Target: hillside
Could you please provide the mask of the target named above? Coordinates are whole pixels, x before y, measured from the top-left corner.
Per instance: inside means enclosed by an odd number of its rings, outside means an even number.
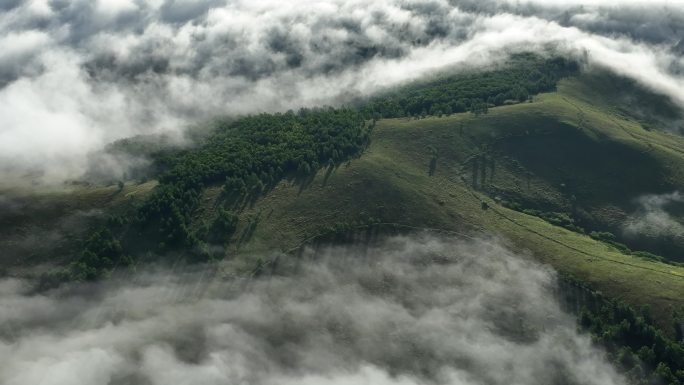
[[[493,234],[506,240],[517,249],[528,251],[539,260],[588,283],[596,290],[638,306],[650,304],[660,320],[669,319],[669,309],[684,305],[684,268],[624,253],[614,246],[501,205],[498,196],[517,200],[550,210],[570,209],[569,190],[589,215],[598,217],[594,223],[610,225],[616,218],[601,213],[628,209],[629,197],[680,188],[682,183],[684,139],[662,131],[646,131],[636,122],[577,98],[585,79],[569,79],[561,83],[558,92],[539,95],[533,102],[494,108],[485,115],[460,114],[439,118],[382,120],[377,123],[369,147],[361,157],[335,169],[321,170],[306,188],[283,182],[266,196],[244,210],[231,249],[241,255],[268,254],[272,249],[289,250],[314,235],[372,221],[486,236]],[[212,203],[220,193],[217,188],[208,190],[204,197],[205,215],[210,215]],[[254,264],[237,257],[224,263],[232,267],[252,268]],[[474,160],[484,155],[488,159],[485,171],[479,168],[473,177]],[[577,175],[582,183],[575,186],[564,178],[568,175]],[[437,157],[434,173],[430,176],[430,163],[436,151]],[[237,242],[249,232],[249,242]],[[482,210],[482,202],[487,202],[490,209]]]
[[[612,298],[621,298],[636,306],[650,304],[662,320],[669,309],[684,306],[684,268],[650,259],[654,255],[633,253],[612,238],[603,243],[583,233],[612,231],[620,238],[620,225],[634,208],[634,199],[644,194],[660,194],[684,189],[684,138],[650,126],[625,112],[624,103],[607,104],[619,90],[601,85],[594,74],[561,80],[557,92],[536,95],[531,102],[496,107],[483,114],[463,113],[442,117],[379,119],[371,135],[369,147],[357,158],[323,168],[310,177],[277,182],[238,206],[239,219],[230,239],[214,239],[215,246],[226,243],[223,266],[229,274],[250,271],[275,251],[292,251],[310,239],[384,222],[375,228],[434,229],[468,235],[497,236],[566,274],[572,275]],[[140,185],[129,183],[121,191],[115,186],[105,188],[73,186],[70,192],[36,195],[15,193],[17,206],[29,209],[5,212],[1,219],[4,230],[0,243],[5,250],[3,268],[15,276],[31,266],[46,265],[37,272],[70,262],[64,255],[76,253],[87,232],[82,231],[84,224],[91,228],[115,215],[124,215],[148,199],[156,183],[151,182]],[[215,222],[226,202],[222,184],[204,188],[190,222],[195,229]],[[27,249],[41,233],[43,248]],[[139,236],[132,232],[127,242],[140,245]],[[677,246],[666,257],[679,261]],[[663,250],[632,247],[657,253]],[[483,211],[482,202],[490,208]],[[602,92],[591,91],[598,86]]]

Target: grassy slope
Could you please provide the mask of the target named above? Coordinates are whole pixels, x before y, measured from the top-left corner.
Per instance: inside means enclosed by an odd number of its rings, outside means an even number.
[[[583,280],[611,297],[622,298],[635,305],[651,304],[656,316],[666,323],[668,308],[684,305],[684,269],[621,254],[618,250],[583,235],[554,226],[538,218],[502,207],[472,186],[472,157],[512,138],[547,132],[568,131],[570,137],[597,148],[592,155],[596,155],[607,146],[617,147],[619,160],[636,158],[635,167],[645,164],[638,172],[650,174],[648,184],[639,181],[632,167],[620,175],[619,162],[607,166],[588,160],[576,168],[591,183],[623,183],[609,187],[602,193],[587,191],[589,202],[604,202],[611,199],[621,200],[627,188],[633,193],[665,191],[684,182],[684,160],[679,149],[684,149],[684,139],[659,132],[644,131],[638,124],[611,113],[576,96],[583,83],[576,80],[563,81],[558,93],[540,95],[534,102],[491,109],[488,115],[477,117],[467,114],[418,120],[392,119],[379,121],[373,136],[372,145],[362,157],[336,169],[326,179],[325,170],[321,171],[306,190],[284,182],[267,196],[242,213],[242,227],[234,238],[239,238],[249,216],[261,218],[250,241],[241,245],[239,254],[265,253],[274,248],[285,250],[295,247],[305,239],[319,232],[322,226],[374,217],[386,222],[465,232],[492,232],[505,239],[515,248],[529,252],[539,260]],[[566,204],[560,181],[542,173],[544,168],[521,172],[527,165],[497,151],[494,175],[488,175],[486,183],[501,191],[514,192],[554,204]],[[440,154],[434,176],[427,175],[430,156],[429,146],[434,146]],[[233,258],[228,264],[246,267],[251,265],[242,258]],[[589,173],[591,167],[598,167],[604,172],[618,172],[614,176]],[[493,208],[484,212],[480,205],[484,199]],[[209,202],[216,193],[210,191],[206,198]],[[596,162],[612,162],[609,157]],[[586,153],[575,158],[580,162]]]

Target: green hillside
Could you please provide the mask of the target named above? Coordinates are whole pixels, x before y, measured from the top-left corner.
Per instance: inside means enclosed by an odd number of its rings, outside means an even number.
[[[228,253],[246,256],[262,253],[266,256],[273,249],[290,250],[316,234],[377,222],[452,231],[464,234],[496,235],[521,251],[528,251],[537,259],[586,282],[609,297],[623,299],[637,306],[649,304],[661,320],[669,320],[669,310],[684,305],[684,268],[624,253],[615,246],[501,205],[502,199],[516,200],[542,209],[571,211],[570,194],[576,195],[578,210],[595,217],[596,226],[617,222],[630,203],[627,197],[679,188],[684,181],[684,158],[678,150],[684,147],[684,139],[662,131],[646,131],[638,123],[577,98],[574,94],[583,86],[582,79],[562,81],[557,93],[541,94],[533,102],[494,108],[485,115],[459,114],[440,118],[380,120],[374,129],[370,146],[361,157],[334,169],[321,170],[304,190],[297,184],[283,183],[243,212]],[[211,203],[219,194],[219,188],[206,191],[203,215],[212,216]],[[230,267],[253,268],[249,258],[231,258],[225,264]],[[430,162],[437,153],[434,173],[430,176]],[[482,202],[486,202],[490,209],[482,210]]]
[[[291,145],[286,160],[298,173],[283,180],[288,171],[272,170],[263,156],[244,164],[263,171],[255,177],[260,187],[245,200],[231,200],[225,189],[238,188],[234,178],[224,183],[212,182],[216,171],[194,167],[207,159],[226,168],[235,167],[220,153],[236,146],[232,141],[209,143],[209,152],[188,152],[176,156],[191,163],[179,163],[165,178],[168,187],[158,188],[156,182],[120,187],[74,187],[68,192],[37,195],[16,193],[16,202],[26,209],[4,213],[0,219],[4,230],[0,242],[4,251],[3,270],[14,275],[66,264],[78,255],[89,229],[114,221],[114,232],[122,223],[115,218],[134,218],[150,210],[161,210],[148,227],[131,227],[118,233],[125,253],[154,249],[158,242],[150,229],[163,228],[178,219],[191,237],[203,237],[214,258],[220,258],[226,274],[249,272],[276,251],[292,251],[313,238],[361,229],[372,224],[379,233],[388,228],[441,230],[468,236],[494,236],[564,273],[574,276],[612,298],[623,299],[636,306],[650,305],[659,319],[668,320],[670,310],[684,305],[684,268],[650,259],[650,254],[632,252],[620,243],[620,227],[640,195],[684,190],[684,138],[653,127],[624,108],[626,104],[614,96],[622,92],[613,78],[584,75],[560,81],[557,92],[536,95],[530,102],[504,105],[475,113],[466,112],[442,117],[382,119],[375,124],[368,146],[358,158],[343,160],[335,145],[353,157],[363,140],[349,139],[359,128],[352,112],[315,111],[285,116],[284,131],[264,130],[259,143],[277,143],[292,124],[305,137],[316,130],[305,125],[324,119],[339,119],[340,139],[324,139],[318,154],[330,154],[330,161],[309,177],[305,167],[318,168],[309,152],[299,152],[302,145]],[[35,243],[30,234],[45,234],[54,229],[61,229],[43,248],[28,248]],[[124,258],[118,242],[108,244],[109,234],[95,236],[115,258]],[[159,201],[163,196],[191,196],[192,208],[186,202],[181,214],[173,202]],[[599,242],[588,233],[612,231],[619,238]],[[168,183],[186,174],[193,177],[193,187]],[[85,214],[79,226],[66,226],[63,219]],[[239,124],[249,125],[281,118],[263,116]],[[662,108],[658,98],[649,95],[649,108]],[[680,261],[677,246],[665,257]],[[245,156],[229,155],[237,161],[244,162]],[[195,176],[208,175],[205,182]],[[45,268],[31,270],[37,264]]]

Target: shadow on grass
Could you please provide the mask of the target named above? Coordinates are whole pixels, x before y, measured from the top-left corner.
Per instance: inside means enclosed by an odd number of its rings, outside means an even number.
[[[278,184],[282,181],[287,181],[292,185],[298,187],[298,196],[313,183],[320,169],[319,169],[306,174],[291,174],[278,179],[264,186],[260,189],[253,189],[245,193],[227,192],[223,192],[215,204],[215,208],[222,206],[230,209],[236,212],[241,212],[248,208],[253,208],[258,200],[273,191]],[[330,178],[336,169],[340,167],[343,163],[329,164],[325,169],[321,186],[326,186]]]

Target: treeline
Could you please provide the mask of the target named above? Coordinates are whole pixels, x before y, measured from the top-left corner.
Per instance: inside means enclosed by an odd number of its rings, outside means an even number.
[[[509,65],[502,69],[488,72],[479,72],[442,76],[428,82],[414,83],[371,99],[361,110],[366,118],[383,118],[435,116],[469,111],[478,114],[487,112],[488,107],[502,105],[508,102],[522,102],[537,93],[555,90],[558,81],[562,78],[577,73],[579,69],[577,62],[561,58],[545,59],[529,54],[514,56]]]
[[[160,183],[151,197],[132,215],[112,217],[107,227],[97,231],[86,241],[79,257],[68,269],[46,277],[48,282],[64,278],[82,280],[96,279],[116,267],[132,263],[136,254],[154,252],[161,254],[175,249],[196,258],[208,258],[204,244],[224,239],[237,228],[236,204],[257,197],[272,188],[284,178],[304,180],[322,167],[332,167],[359,155],[368,143],[373,123],[367,123],[358,111],[351,109],[316,108],[284,113],[250,116],[220,125],[201,146],[164,158],[166,170],[159,178]],[[223,207],[216,210],[217,214],[211,224],[194,222],[202,194],[207,186],[223,185]]]
[[[221,128],[201,147],[180,155],[170,169],[160,177],[160,185],[155,193],[141,208],[137,218],[140,223],[151,224],[158,230],[164,246],[192,246],[199,242],[190,226],[191,216],[198,206],[200,196],[205,186],[222,184],[227,202],[235,202],[245,197],[260,195],[285,177],[305,177],[325,166],[333,166],[359,154],[368,142],[370,131],[361,116],[353,109],[301,109],[298,113],[290,112],[283,114],[261,114],[240,119]]]
[[[638,310],[622,302],[608,299],[589,289],[580,281],[567,277],[562,281],[561,290],[564,302],[577,315],[580,328],[585,331],[591,333],[593,341],[601,346],[607,351],[609,358],[618,369],[627,376],[631,383],[637,385],[677,385],[684,384],[684,337],[683,333],[684,315],[674,311],[671,320],[661,320],[660,324],[670,324],[672,329],[667,334],[656,325],[648,307],[644,307]]]

